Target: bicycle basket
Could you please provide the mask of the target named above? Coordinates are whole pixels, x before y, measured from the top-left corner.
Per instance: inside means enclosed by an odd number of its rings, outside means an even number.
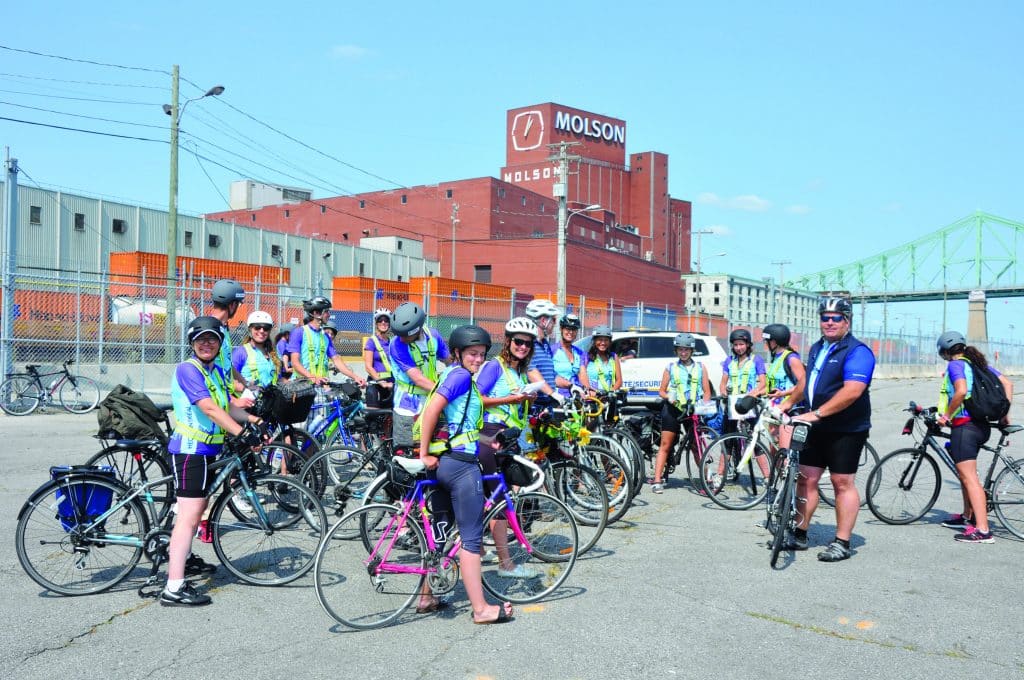
[[[113,505],[113,493],[111,489],[92,484],[77,484],[72,487],[63,486],[58,488],[56,493],[57,509],[57,516],[65,531],[69,532],[80,524],[88,524],[99,517]],[[50,468],[51,479],[56,480],[76,474],[91,473],[107,477],[114,482],[118,481],[116,473],[112,467],[106,466],[55,466]],[[68,493],[70,487],[72,494]]]
[[[512,486],[527,486],[534,482],[534,471],[528,467],[517,461],[511,456],[501,456],[499,465],[503,476],[507,485]]]
[[[414,489],[416,481],[416,477],[408,472],[398,464],[393,461],[389,461],[387,468],[387,483],[385,486],[385,492],[391,500],[399,500],[403,499]]]
[[[271,392],[272,396],[270,409],[273,419],[279,423],[288,424],[302,422],[307,418],[317,395],[317,391],[311,382],[298,380],[300,381],[291,381],[274,386],[264,387],[264,393]]]

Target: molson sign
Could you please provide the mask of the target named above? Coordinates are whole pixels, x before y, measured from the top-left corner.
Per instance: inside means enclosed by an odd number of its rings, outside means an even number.
[[[592,118],[587,115],[572,114],[564,111],[555,111],[554,129],[603,140],[625,146],[625,124],[604,121],[598,118]]]

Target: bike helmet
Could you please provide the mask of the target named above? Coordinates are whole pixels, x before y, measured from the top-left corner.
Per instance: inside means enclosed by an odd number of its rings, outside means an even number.
[[[743,341],[750,345],[752,344],[752,336],[748,329],[734,329],[729,336],[729,343],[731,344],[737,341]]]
[[[533,299],[527,306],[525,311],[527,316],[535,320],[543,316],[555,317],[559,316],[559,310],[554,304],[547,300],[541,299]]]
[[[289,333],[296,328],[295,324],[289,323],[283,323],[279,329],[279,333]]]
[[[190,346],[201,336],[205,334],[214,334],[222,344],[224,339],[224,335],[221,322],[217,319],[211,316],[202,316],[194,319],[189,325],[187,329],[187,341]]]
[[[673,345],[678,348],[687,348],[691,349],[695,348],[695,339],[693,335],[689,333],[678,333],[673,340]]]
[[[591,334],[592,339],[595,339],[599,337],[605,337],[611,340],[612,336],[612,331],[610,326],[604,325],[599,325],[594,327]]]
[[[251,326],[255,324],[264,324],[273,326],[273,321],[271,316],[269,313],[262,311],[254,311],[247,317],[247,326]]]
[[[841,297],[828,297],[822,298],[819,302],[818,311],[819,315],[825,313],[838,313],[843,315],[848,320],[852,319],[853,312],[853,308],[849,299]]]
[[[489,351],[491,346],[491,339],[489,333],[484,329],[475,325],[468,325],[458,327],[452,331],[448,344],[451,349],[456,349],[461,350],[471,346],[482,345]]]
[[[788,346],[791,338],[791,333],[788,327],[782,324],[770,324],[763,329],[762,334],[763,340],[767,341],[771,340],[779,346],[783,347]]]
[[[505,334],[510,337],[517,333],[531,336],[536,340],[539,336],[539,331],[534,321],[526,317],[515,317],[506,323],[505,328]]]
[[[374,311],[373,318],[375,323],[379,321],[381,317],[385,317],[390,324],[391,320],[391,311],[386,308],[379,308]]]
[[[397,336],[409,336],[417,334],[422,328],[426,319],[426,315],[423,309],[418,305],[412,302],[406,302],[397,307],[391,319],[391,329]]]
[[[331,308],[331,301],[322,296],[316,296],[308,300],[303,300],[303,309],[305,313],[322,312]]]
[[[581,321],[578,315],[570,313],[560,319],[559,324],[562,329],[579,330],[581,327]]]
[[[215,282],[212,289],[212,302],[219,304],[226,305],[232,302],[243,302],[245,295],[244,289],[239,283],[231,279],[222,279]]]
[[[330,330],[336,335],[338,330],[333,324],[333,322],[327,322],[321,325],[321,329],[325,331]]]
[[[967,344],[966,338],[959,331],[946,331],[938,337],[936,345],[939,353],[948,352],[957,346]]]

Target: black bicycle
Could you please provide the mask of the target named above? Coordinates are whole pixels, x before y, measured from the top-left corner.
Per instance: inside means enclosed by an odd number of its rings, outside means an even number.
[[[42,405],[46,405],[58,401],[63,408],[69,412],[79,414],[90,412],[96,407],[100,399],[99,387],[95,381],[83,376],[71,374],[67,368],[74,361],[68,360],[63,363],[61,370],[45,373],[39,373],[40,364],[27,365],[24,373],[8,374],[0,387],[0,409],[11,416],[21,416],[30,414]],[[54,378],[44,387],[43,378]]]
[[[771,551],[770,566],[775,567],[787,534],[792,535],[799,522],[796,491],[799,474],[799,455],[805,444],[811,427],[810,423],[802,421],[793,421],[788,424],[783,424],[780,428],[789,429],[789,442],[785,441],[785,432],[782,433],[780,450],[776,459],[777,463],[772,469],[768,487],[768,498],[766,526],[772,537],[769,547]]]

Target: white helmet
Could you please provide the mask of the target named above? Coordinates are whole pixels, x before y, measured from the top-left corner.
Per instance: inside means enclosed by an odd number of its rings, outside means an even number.
[[[527,306],[525,311],[527,316],[533,319],[536,319],[542,316],[558,317],[560,314],[558,307],[548,300],[540,299],[533,299]]]
[[[251,326],[255,324],[265,324],[273,326],[273,321],[271,315],[264,311],[257,310],[250,314],[247,319],[247,326]]]
[[[518,333],[532,336],[536,340],[539,336],[539,332],[536,324],[530,319],[526,317],[515,317],[505,324],[505,333],[508,337]]]
[[[386,308],[379,308],[374,311],[373,315],[374,323],[382,316],[386,316],[390,324],[392,312]]]

